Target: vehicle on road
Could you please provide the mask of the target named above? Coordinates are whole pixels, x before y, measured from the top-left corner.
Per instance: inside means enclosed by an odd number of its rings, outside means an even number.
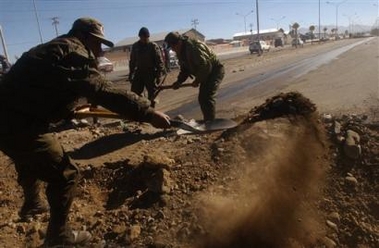
[[[106,73],[111,72],[114,70],[114,66],[113,64],[108,58],[104,57],[99,57],[98,60],[98,67],[99,71]]]
[[[267,51],[267,53],[270,49],[270,45],[268,44],[264,41],[252,41],[249,46],[249,50],[251,54],[256,53],[260,54],[264,51]]]

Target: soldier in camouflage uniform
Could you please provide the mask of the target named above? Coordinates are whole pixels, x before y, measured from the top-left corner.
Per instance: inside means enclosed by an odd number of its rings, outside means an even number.
[[[205,122],[215,120],[215,115],[216,93],[219,86],[223,79],[225,73],[224,71],[224,67],[220,62],[213,51],[212,51],[202,42],[194,39],[190,39],[181,35],[177,32],[171,32],[165,37],[165,41],[170,48],[176,53],[179,60],[180,70],[177,80],[173,85],[174,89],[178,89],[183,82],[189,77],[196,77],[192,84],[195,87],[200,87],[199,92],[198,99],[203,115],[203,119]]]
[[[18,181],[24,191],[24,203],[20,212],[21,217],[29,217],[47,210],[40,200],[39,184],[41,180],[47,182],[46,194],[50,209],[50,219],[45,240],[45,246],[64,245],[71,245],[88,241],[92,235],[85,231],[74,232],[68,227],[67,219],[78,181],[79,170],[72,162],[59,143],[54,135],[48,132],[49,124],[69,117],[72,113],[75,103],[80,97],[84,97],[97,104],[122,115],[127,119],[151,123],[157,128],[166,128],[170,126],[168,116],[149,107],[150,101],[125,90],[116,89],[98,72],[96,58],[102,53],[101,44],[113,47],[113,43],[104,38],[102,24],[91,18],[81,18],[76,20],[68,34],[56,38],[51,41],[33,48],[24,54],[4,77],[0,85],[0,150],[13,159],[18,176]]]
[[[161,81],[161,77],[165,72],[165,67],[162,56],[162,52],[160,48],[156,43],[149,41],[150,34],[148,29],[146,27],[142,27],[139,32],[139,41],[133,44],[130,56],[129,67],[129,79],[131,83],[131,90],[140,96],[145,88],[145,86],[148,94],[148,98],[151,102],[151,106],[154,107],[155,104],[154,99],[154,92],[156,91],[157,87]]]

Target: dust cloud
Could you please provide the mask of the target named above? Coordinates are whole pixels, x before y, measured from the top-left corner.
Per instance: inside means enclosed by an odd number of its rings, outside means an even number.
[[[232,147],[231,152],[233,156],[230,174],[226,177],[234,180],[225,180],[223,187],[218,186],[201,196],[200,223],[204,226],[205,232],[196,247],[216,247],[221,248],[242,247],[308,247],[317,244],[323,236],[320,221],[317,217],[316,203],[319,197],[319,191],[324,177],[326,156],[325,151],[326,142],[325,136],[319,127],[315,113],[305,115],[294,115],[272,119],[268,118],[263,121],[246,123],[228,138],[225,145]],[[253,114],[257,117],[257,111]]]

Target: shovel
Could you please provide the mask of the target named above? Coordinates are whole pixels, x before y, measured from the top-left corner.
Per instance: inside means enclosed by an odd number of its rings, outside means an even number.
[[[171,89],[175,88],[174,87],[173,85],[163,85],[164,81],[163,81],[159,87],[158,85],[158,89],[154,92],[154,100],[162,90]],[[181,83],[180,88],[185,87],[192,87],[192,84],[190,83],[185,83],[187,84],[182,84]]]
[[[207,132],[227,129],[232,128],[237,126],[237,123],[229,119],[216,119],[210,122],[201,123],[194,120],[186,121],[172,119],[170,122],[171,126],[187,131],[191,133],[202,133]],[[123,117],[118,114],[105,109],[96,108],[88,106],[83,106],[78,108],[74,113],[74,117],[80,119],[92,117],[104,118],[123,119]]]

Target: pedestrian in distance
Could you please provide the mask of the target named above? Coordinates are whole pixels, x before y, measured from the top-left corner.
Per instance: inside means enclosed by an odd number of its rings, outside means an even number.
[[[138,35],[140,39],[132,45],[129,63],[129,80],[131,83],[131,90],[137,94],[141,96],[146,87],[148,98],[151,102],[151,106],[155,108],[154,94],[162,80],[162,76],[166,73],[161,48],[155,43],[150,41],[150,35],[149,31],[146,27],[142,27],[139,31]]]
[[[171,32],[166,35],[165,40],[166,44],[177,54],[180,66],[180,72],[177,78],[177,81],[173,83],[173,88],[176,89],[180,88],[181,84],[189,78],[195,78],[192,83],[192,87],[199,87],[199,92],[198,99],[203,116],[203,121],[207,122],[215,119],[216,113],[216,94],[220,84],[225,76],[224,66],[220,62],[215,53],[204,43],[198,40],[189,38],[181,35],[177,32]]]
[[[2,117],[0,121],[0,150],[10,157],[13,161],[18,175],[18,183],[22,187],[24,195],[24,202],[19,213],[22,220],[48,210],[40,197],[40,184],[42,180],[47,183],[46,194],[50,209],[50,218],[44,242],[44,247],[66,247],[66,245],[85,244],[92,237],[88,231],[73,231],[68,225],[68,217],[79,179],[79,170],[64,150],[55,136],[49,132],[49,124],[68,118],[72,115],[77,100],[83,97],[120,115],[127,119],[143,122],[148,122],[158,128],[168,128],[170,124],[168,116],[151,108],[148,100],[124,89],[116,89],[97,69],[97,59],[102,53],[102,44],[112,47],[113,43],[104,37],[103,26],[98,20],[86,17],[77,19],[68,33],[43,44],[37,46],[24,53],[4,77],[0,85],[0,112]]]

